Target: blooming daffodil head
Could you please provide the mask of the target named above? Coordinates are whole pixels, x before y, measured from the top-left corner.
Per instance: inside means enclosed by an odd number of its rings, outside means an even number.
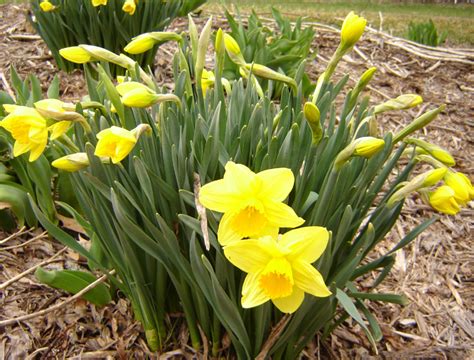
[[[97,134],[98,142],[94,154],[100,157],[109,157],[114,164],[118,163],[126,157],[133,149],[137,141],[136,137],[131,131],[115,126],[111,126],[113,127],[103,130]]]
[[[2,127],[9,132],[10,132],[15,141],[13,149],[13,155],[16,157],[28,152],[30,152],[29,159],[30,162],[35,161],[43,152],[46,147],[48,139],[48,131],[46,119],[33,108],[22,106],[16,106],[9,109],[13,111],[0,122],[0,127]]]
[[[207,184],[201,188],[199,198],[202,205],[211,210],[224,213],[219,225],[218,234],[218,239],[222,246],[247,237],[256,238],[269,234],[276,235],[279,227],[292,228],[304,224],[304,219],[298,217],[291,207],[283,203],[293,188],[294,182],[294,176],[291,170],[286,168],[280,168],[265,170],[256,174],[245,166],[230,161],[226,164],[224,178]]]
[[[442,213],[450,215],[455,215],[460,211],[460,207],[455,197],[456,193],[450,186],[444,185],[439,187],[435,190],[429,194],[429,201],[431,206],[436,210]]]
[[[55,7],[49,0],[42,0],[39,5],[42,11],[44,12],[48,12],[52,11],[56,9],[56,5]]]
[[[136,9],[136,0],[125,0],[124,4],[123,5],[122,10],[130,15],[132,15],[135,13]]]
[[[224,247],[224,253],[228,260],[235,266],[247,273],[242,289],[242,308],[249,308],[258,306],[270,300],[281,311],[285,313],[294,313],[303,302],[305,292],[317,297],[326,297],[331,295],[322,276],[311,264],[319,258],[326,248],[329,238],[329,232],[324,227],[311,226],[288,231],[284,235],[272,236],[267,236],[256,239],[234,242]]]

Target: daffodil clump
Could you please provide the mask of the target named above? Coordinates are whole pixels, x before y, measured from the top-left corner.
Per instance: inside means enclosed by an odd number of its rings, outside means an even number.
[[[33,17],[29,18],[36,30],[51,51],[59,68],[66,71],[71,71],[78,66],[59,55],[59,50],[68,47],[84,44],[96,45],[109,50],[115,53],[123,51],[125,46],[134,37],[145,32],[161,31],[165,28],[178,16],[185,16],[207,0],[175,0],[171,1],[155,0],[48,0],[30,0]],[[158,45],[154,43],[151,50],[145,56],[135,56],[134,59],[143,67],[152,66]],[[112,65],[111,69],[114,73],[122,68]]]
[[[190,17],[189,35],[154,32],[141,34],[126,46],[134,51],[151,49],[156,41],[172,41],[177,45],[173,61],[174,91],[158,87],[152,75],[127,56],[86,45],[64,48],[60,54],[78,63],[112,63],[125,69],[125,75],[115,79],[106,66],[98,65],[98,80],[86,73],[90,91],[88,101],[65,105],[51,99],[38,103],[4,107],[10,113],[0,123],[10,139],[11,156],[25,161],[48,158],[59,175],[69,177],[78,205],[59,204],[83,226],[91,241],[89,251],[53,223],[32,198],[30,202],[39,221],[53,236],[88,259],[91,269],[116,270],[109,282],[130,299],[136,318],[141,322],[150,348],[154,351],[166,345],[171,325],[166,312],[183,312],[193,348],[205,348],[218,357],[223,338],[230,340],[232,356],[242,359],[259,358],[296,359],[316,333],[323,339],[349,317],[363,329],[373,345],[384,336],[365,301],[369,300],[406,304],[403,294],[380,293],[375,289],[388,273],[395,260],[395,252],[412,241],[437,218],[428,219],[396,242],[388,253],[371,252],[393,228],[408,196],[416,193],[438,211],[455,215],[473,199],[473,188],[468,178],[453,168],[455,161],[447,151],[415,136],[444,110],[444,105],[427,111],[397,133],[381,133],[377,122],[391,111],[403,111],[423,102],[417,94],[405,94],[378,105],[361,95],[377,69],[368,69],[353,88],[347,89],[347,76],[334,82],[333,74],[342,56],[349,52],[364,32],[365,20],[351,13],[344,22],[339,46],[327,69],[319,76],[311,97],[305,97],[302,84],[306,68],[303,61],[293,78],[242,58],[242,50],[233,37],[219,29],[213,38],[211,18],[199,34]],[[226,55],[247,75],[233,82],[223,76]],[[214,41],[215,60],[210,67],[205,60],[212,37]],[[376,276],[373,285],[359,289],[358,279]],[[271,101],[275,82],[282,86],[278,102]],[[259,85],[262,78],[270,84],[266,91]],[[336,105],[336,100],[344,95],[343,106]],[[36,116],[21,117],[26,111]]]

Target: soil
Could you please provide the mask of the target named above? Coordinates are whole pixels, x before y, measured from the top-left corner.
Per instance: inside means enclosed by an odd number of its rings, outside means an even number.
[[[392,273],[380,287],[379,292],[403,293],[410,299],[407,306],[371,303],[370,307],[381,325],[384,336],[375,354],[360,327],[346,322],[318,347],[317,339],[304,351],[303,358],[351,359],[356,358],[411,359],[466,359],[474,356],[474,334],[473,319],[474,292],[473,203],[455,216],[444,216],[406,248],[398,252]],[[400,129],[421,112],[444,103],[448,109],[423,131],[425,138],[449,150],[457,161],[456,169],[474,178],[473,150],[474,112],[474,74],[472,65],[459,63],[424,59],[384,43],[379,39],[366,35],[358,45],[361,55],[354,52],[343,60],[335,78],[348,72],[354,80],[370,66],[377,66],[378,73],[370,85],[379,91],[370,91],[372,102],[377,103],[404,93],[418,93],[426,100],[421,108],[380,117],[380,126],[383,131]],[[200,358],[204,354],[197,354],[187,345],[188,335],[179,313],[169,317],[177,329],[160,355],[149,354],[139,323],[134,320],[127,300],[121,299],[101,309],[80,300],[49,314],[10,325],[0,330],[0,358],[13,359],[82,358],[96,359],[109,358]],[[78,99],[86,94],[81,72],[66,74],[57,70],[47,47],[34,33],[24,16],[26,7],[0,4],[0,90],[8,90],[9,66],[14,66],[22,78],[33,72],[45,88],[57,74],[61,81],[61,98],[67,100]],[[22,230],[15,234],[0,234],[0,271],[1,284],[35,265],[52,257],[63,247],[39,230]],[[0,321],[45,309],[68,298],[66,293],[39,284],[31,273],[4,289],[0,287]],[[397,225],[372,256],[386,252],[402,237],[426,218],[433,216],[433,211],[416,197],[409,200]],[[325,59],[329,59],[337,45],[338,35],[328,31],[318,31],[313,49],[318,55],[308,69],[314,81],[325,68]],[[163,46],[156,57],[157,78],[165,84],[171,77],[171,47]],[[48,268],[79,268],[86,263],[73,252],[63,252]],[[187,23],[177,19],[171,29],[185,29]],[[359,284],[362,289],[375,279],[367,278]],[[205,20],[201,17],[195,20],[201,27]],[[215,23],[223,24],[222,16]]]

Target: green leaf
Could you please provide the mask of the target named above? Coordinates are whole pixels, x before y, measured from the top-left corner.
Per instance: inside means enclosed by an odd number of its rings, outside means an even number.
[[[49,271],[39,267],[35,272],[36,278],[41,282],[52,287],[66,291],[70,293],[75,294],[79,292],[98,279],[90,273],[74,270],[53,270]],[[111,296],[108,288],[105,284],[101,283],[85,293],[82,298],[98,306],[103,306],[107,304],[111,301]]]

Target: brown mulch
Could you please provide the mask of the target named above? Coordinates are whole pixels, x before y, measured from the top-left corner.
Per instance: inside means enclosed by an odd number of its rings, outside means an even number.
[[[474,291],[473,209],[471,205],[454,217],[443,216],[408,247],[398,252],[393,272],[379,288],[379,292],[404,293],[411,302],[406,306],[373,303],[369,306],[381,324],[384,335],[376,356],[358,325],[345,323],[320,348],[325,358],[340,359],[364,358],[409,359],[466,359],[473,356],[474,342],[473,313]],[[419,113],[445,102],[448,110],[424,130],[425,138],[449,150],[458,161],[457,169],[474,178],[473,152],[474,108],[474,74],[472,65],[422,59],[365,36],[358,46],[365,59],[354,52],[342,62],[335,77],[348,72],[354,80],[369,66],[377,66],[379,72],[370,84],[380,92],[371,91],[372,104],[403,93],[418,93],[426,100],[421,108],[380,117],[381,129],[399,130]],[[81,300],[52,313],[0,329],[0,358],[14,359],[33,358],[142,358],[153,355],[148,352],[140,326],[134,319],[126,300],[121,299],[100,309]],[[38,76],[42,85],[47,87],[56,73],[60,77],[62,99],[73,100],[86,94],[81,73],[66,74],[57,70],[47,48],[41,40],[23,35],[32,35],[33,31],[23,16],[25,7],[0,4],[0,90],[6,90],[10,65],[14,66],[22,77],[32,72]],[[23,246],[25,241],[41,234],[37,230],[18,234],[0,246],[0,284],[54,255],[63,248],[45,235]],[[31,273],[0,291],[0,321],[45,309],[66,299],[69,295],[39,284]],[[433,215],[432,211],[417,198],[409,199],[397,225],[372,256],[385,253],[401,238],[423,220]],[[313,45],[319,57],[308,67],[314,80],[320,73],[337,45],[337,34],[319,31]],[[187,330],[180,325],[161,358],[192,358],[197,356],[187,345]],[[158,54],[156,76],[163,82],[170,78],[172,47],[163,47]],[[59,261],[48,264],[47,268],[76,268],[86,265],[74,253],[66,252],[59,257]],[[305,351],[306,358],[317,358],[319,353],[316,343]],[[185,29],[186,21],[178,20],[172,25],[176,29]],[[358,286],[368,286],[374,279],[366,278]],[[202,27],[204,18],[195,20]],[[0,240],[9,235],[0,233]]]

